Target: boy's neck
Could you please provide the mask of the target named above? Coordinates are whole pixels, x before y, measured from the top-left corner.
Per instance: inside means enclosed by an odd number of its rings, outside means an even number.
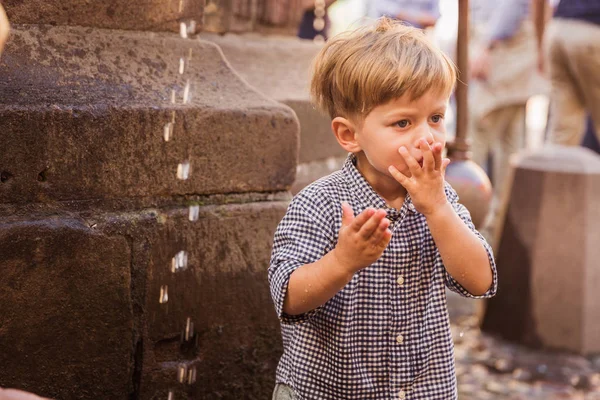
[[[381,173],[375,170],[372,166],[366,159],[364,153],[358,153],[356,156],[356,167],[377,194],[383,198],[388,206],[398,209],[401,208],[405,200],[407,192],[405,188],[401,185],[392,177]]]

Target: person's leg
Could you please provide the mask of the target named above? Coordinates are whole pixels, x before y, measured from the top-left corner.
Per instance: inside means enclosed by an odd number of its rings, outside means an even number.
[[[549,118],[548,141],[551,143],[564,145],[577,146],[581,143],[584,128],[585,114],[583,95],[580,91],[571,69],[571,64],[568,59],[571,53],[564,39],[571,36],[570,30],[568,35],[564,35],[563,29],[570,29],[569,24],[559,20],[553,20],[548,27],[546,57],[550,76],[551,86],[550,118]]]
[[[595,24],[577,21],[568,21],[568,35],[562,34],[565,45],[566,53],[566,59],[578,89],[582,96],[583,105],[590,115],[594,125],[596,137],[600,139],[600,42],[600,26]],[[582,127],[581,132],[585,132],[585,128]]]
[[[498,135],[496,149],[494,152],[494,182],[495,191],[501,194],[510,189],[506,187],[506,180],[510,167],[510,159],[512,155],[516,153],[524,147],[525,129],[525,104],[508,106],[504,108],[499,116],[503,121],[500,127],[504,128]]]
[[[497,227],[500,221],[503,216],[504,204],[507,198],[506,193],[508,189],[505,187],[507,178],[509,171],[509,162],[510,156],[522,148],[525,122],[524,117],[524,105],[519,105],[515,106],[508,106],[497,109],[487,115],[481,123],[481,128],[486,131],[488,136],[492,138],[491,146],[493,157],[493,164],[492,168],[493,172],[492,180],[493,188],[493,195],[489,211],[480,231],[492,245],[495,244]]]
[[[526,106],[523,104],[505,107],[499,115],[503,122],[500,126],[503,130],[499,133],[493,160],[494,180],[494,194],[486,228],[488,232],[487,237],[494,248],[497,249],[508,204],[512,185],[512,172],[510,164],[510,158],[524,147],[526,128],[525,120]]]
[[[484,121],[479,114],[473,111],[476,107],[470,107],[469,111],[470,113],[468,123],[468,137],[471,141],[471,145],[470,147],[472,159],[475,162],[489,174],[487,166],[487,162],[491,148],[491,144],[494,140],[494,136],[495,132],[491,131],[484,123]],[[477,101],[478,92],[475,92],[476,88],[473,93],[469,98],[470,103]]]
[[[594,128],[592,119],[590,118],[587,119],[586,130],[585,135],[581,145],[599,154],[600,154],[600,142]]]

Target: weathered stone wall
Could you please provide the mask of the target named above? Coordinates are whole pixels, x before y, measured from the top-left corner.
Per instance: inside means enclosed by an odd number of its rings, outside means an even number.
[[[232,70],[217,45],[192,37],[185,39],[172,33],[134,31],[145,28],[141,19],[117,30],[113,20],[104,19],[99,2],[70,1],[61,5],[81,13],[69,13],[52,2],[24,12],[25,2],[4,2],[14,30],[0,62],[0,288],[0,386],[20,388],[59,399],[166,399],[170,390],[176,398],[220,399],[267,398],[272,390],[275,366],[281,350],[279,327],[270,299],[266,276],[273,232],[286,207],[297,163],[299,125],[293,110],[255,91]],[[137,6],[166,23],[163,29],[177,31],[178,18],[149,2]],[[190,163],[189,179],[177,179],[179,164]],[[53,10],[36,21],[37,11]]]

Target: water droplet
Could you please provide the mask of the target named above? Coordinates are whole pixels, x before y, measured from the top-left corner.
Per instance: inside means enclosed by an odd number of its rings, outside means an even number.
[[[192,59],[192,48],[189,48],[188,57],[188,64]]]
[[[186,83],[183,94],[183,104],[187,104],[189,102],[190,96],[190,84],[189,79]]]
[[[196,22],[195,20],[191,20],[189,24],[188,26],[187,24],[187,33],[192,35],[196,33]]]
[[[189,207],[189,221],[191,221],[193,222],[198,220],[199,214],[199,205],[193,205]]]
[[[181,180],[186,180],[189,178],[190,170],[191,169],[189,161],[185,161],[185,162],[179,164],[177,170],[177,178]]]
[[[172,89],[171,92],[171,103],[174,104],[175,104],[176,100],[176,94],[175,89]]]
[[[178,11],[180,14],[183,10],[183,0],[180,0],[179,3],[179,7]]]
[[[464,331],[462,331],[459,333],[459,337],[461,337],[461,339],[464,335]]]
[[[188,374],[188,382],[187,380],[188,385],[191,385],[195,383],[196,379],[196,369],[197,368],[193,367],[189,369]]]
[[[168,286],[166,285],[160,287],[160,294],[159,303],[162,304],[167,303],[168,301]]]
[[[171,270],[173,273],[178,271],[179,270],[187,268],[188,262],[188,253],[185,251],[179,251],[172,259],[172,265]]]
[[[183,74],[185,70],[185,60],[182,56],[180,59],[179,66],[179,74]]]
[[[187,368],[187,366],[183,364],[180,364],[178,368],[178,380],[180,383],[184,383],[186,378]]]
[[[174,400],[174,392],[170,390],[168,393],[168,400]]]
[[[186,24],[183,22],[181,22],[180,25],[180,36],[185,39],[189,38],[188,37],[187,33],[188,33]]]
[[[188,317],[186,323],[185,336],[184,334],[185,340],[186,341],[187,341],[194,336],[194,325],[192,321],[191,322],[191,317]]]
[[[167,143],[169,141],[172,136],[173,130],[173,123],[171,122],[167,123],[166,123],[164,127],[164,139]]]

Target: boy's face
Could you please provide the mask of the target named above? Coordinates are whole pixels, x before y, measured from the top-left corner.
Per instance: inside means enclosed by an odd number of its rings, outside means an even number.
[[[399,151],[400,146],[405,146],[420,164],[423,158],[418,145],[419,140],[423,138],[430,144],[438,142],[445,146],[446,131],[444,121],[448,99],[446,95],[430,91],[417,100],[411,100],[410,96],[406,95],[376,107],[366,116],[361,124],[357,124],[354,137],[360,150],[357,154],[357,164],[358,168],[368,181],[372,184],[388,178],[393,179],[388,171],[390,165],[395,166],[399,171],[407,176],[411,176],[409,169]]]

